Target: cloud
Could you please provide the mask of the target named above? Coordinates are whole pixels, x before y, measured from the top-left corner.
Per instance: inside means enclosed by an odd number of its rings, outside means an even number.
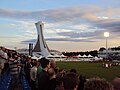
[[[104,20],[96,22],[96,25],[101,28],[105,28],[105,29],[110,31],[113,32],[120,32],[120,19],[112,19],[110,20]]]
[[[93,6],[95,7],[84,7],[86,8],[81,7],[77,7],[61,8],[47,10],[33,11],[21,11],[5,9],[0,9],[0,17],[5,18],[9,18],[21,20],[19,27],[24,32],[30,35],[35,35],[36,30],[35,25],[33,25],[34,22],[39,20],[41,20],[45,22],[46,23],[45,30],[46,28],[45,33],[50,34],[58,35],[60,37],[66,37],[63,39],[59,38],[49,38],[45,40],[47,40],[56,41],[54,40],[62,41],[60,40],[73,41],[91,41],[91,38],[94,42],[95,38],[101,37],[101,35],[104,31],[108,31],[119,37],[120,31],[120,8],[103,8],[97,7]],[[24,19],[25,20],[34,21],[32,22],[30,22],[26,21],[25,23]],[[83,40],[78,39],[80,38],[85,38],[88,40],[83,39]],[[23,20],[23,23],[22,21]]]
[[[86,24],[85,24],[81,24],[79,25],[69,26],[72,28],[77,28],[81,30],[85,30],[89,28],[91,26]]]
[[[71,38],[76,38],[83,37],[87,37],[94,36],[93,32],[80,32],[82,33],[74,32],[61,32],[57,34],[65,36],[67,36]]]
[[[86,18],[91,19],[89,18],[95,19],[96,16],[91,13],[93,12],[89,12],[92,10],[89,11],[89,8],[86,12],[83,8],[77,7],[74,7],[70,8],[63,8],[55,9],[40,11],[19,11],[7,9],[0,9],[0,17],[5,17],[9,18],[22,19],[37,20],[41,20],[49,22],[60,22],[69,21],[73,21],[79,18],[84,18],[88,19]]]
[[[97,18],[102,19],[109,19],[109,17],[101,16],[102,17],[98,16]]]
[[[37,30],[36,29],[35,24],[34,23],[36,22],[30,21],[17,21],[17,27],[25,34],[26,33],[31,35],[35,35]]]
[[[49,41],[58,41],[56,42],[61,41],[66,41],[79,42],[98,42],[96,40],[84,39],[83,38],[81,39],[69,38],[48,38],[44,40]],[[21,41],[21,44],[25,44],[34,43],[35,44],[36,43],[36,39],[33,39],[29,40]]]
[[[99,18],[97,17],[107,18],[105,17],[110,18],[118,18],[120,14],[120,11],[119,10],[120,8],[113,8],[104,9],[97,7],[90,7],[86,8],[78,7],[72,7],[68,8],[64,8],[52,9],[48,10],[32,11],[19,11],[7,9],[0,9],[0,17],[5,17],[10,18],[21,19],[25,20],[23,19],[32,20],[42,20],[46,22],[65,22],[70,21],[68,22],[77,21],[86,21],[90,22],[99,21]]]
[[[19,32],[19,34],[18,35],[23,37],[28,38],[34,37],[37,33],[37,31],[34,23],[36,22],[33,21],[16,21],[12,24],[9,25],[16,27],[15,28],[15,30],[18,30],[15,32]],[[21,34],[22,34],[22,35],[21,36]]]
[[[21,41],[21,44],[25,44],[34,43],[36,42],[36,39],[30,39],[32,40],[27,40]]]

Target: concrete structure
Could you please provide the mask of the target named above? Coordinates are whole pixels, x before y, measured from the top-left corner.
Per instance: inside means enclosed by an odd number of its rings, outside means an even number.
[[[33,47],[33,43],[29,43],[29,56],[32,56]]]
[[[44,39],[43,34],[43,28],[44,24],[40,21],[36,23],[35,23],[37,30],[38,36],[36,44],[33,50],[33,57],[35,54],[35,56],[39,58],[39,57],[44,56],[42,57],[46,57],[50,54],[49,51],[48,47]]]
[[[17,51],[16,49],[17,53],[22,54],[28,56],[29,56],[29,49],[17,49]]]

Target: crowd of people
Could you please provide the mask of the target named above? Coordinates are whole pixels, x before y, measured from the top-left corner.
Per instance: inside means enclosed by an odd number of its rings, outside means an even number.
[[[28,82],[31,90],[120,90],[120,77],[115,77],[112,82],[112,83],[109,82],[104,79],[96,78],[91,78],[87,79],[83,76],[78,74],[76,70],[74,68],[69,71],[65,71],[64,69],[60,69],[60,68],[56,66],[56,62],[53,60],[45,58],[44,57],[39,60],[33,59],[29,56],[25,56],[18,53],[14,50],[10,50],[3,47],[0,47],[0,75],[2,79],[2,74],[7,71],[9,71],[11,75],[11,82],[10,86],[12,87],[13,85],[14,87],[21,83],[21,76],[24,76]]]

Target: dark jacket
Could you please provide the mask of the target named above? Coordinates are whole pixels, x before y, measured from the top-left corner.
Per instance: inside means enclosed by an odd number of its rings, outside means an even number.
[[[38,78],[38,87],[39,89],[37,90],[50,90],[50,83],[48,73],[44,70],[43,70],[39,73]]]

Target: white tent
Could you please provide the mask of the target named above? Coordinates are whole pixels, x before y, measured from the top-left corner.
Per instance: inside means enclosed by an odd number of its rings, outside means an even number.
[[[38,60],[42,58],[42,56],[39,57],[39,58],[35,56],[31,57],[31,59],[33,59]]]
[[[87,57],[89,57],[85,55],[85,54],[81,57]]]
[[[94,57],[93,56],[89,54],[88,57],[90,58]]]
[[[56,58],[67,57],[63,55],[57,55],[59,54],[51,55],[51,54],[47,57],[50,58]]]
[[[96,55],[94,58],[95,60],[99,60],[99,59]]]
[[[62,54],[61,57],[65,58],[66,56]]]
[[[80,54],[76,57],[82,57]]]
[[[55,54],[54,57],[56,58],[60,58],[61,56],[62,55]]]
[[[49,54],[51,55],[46,56],[49,58],[54,58],[56,56]]]

